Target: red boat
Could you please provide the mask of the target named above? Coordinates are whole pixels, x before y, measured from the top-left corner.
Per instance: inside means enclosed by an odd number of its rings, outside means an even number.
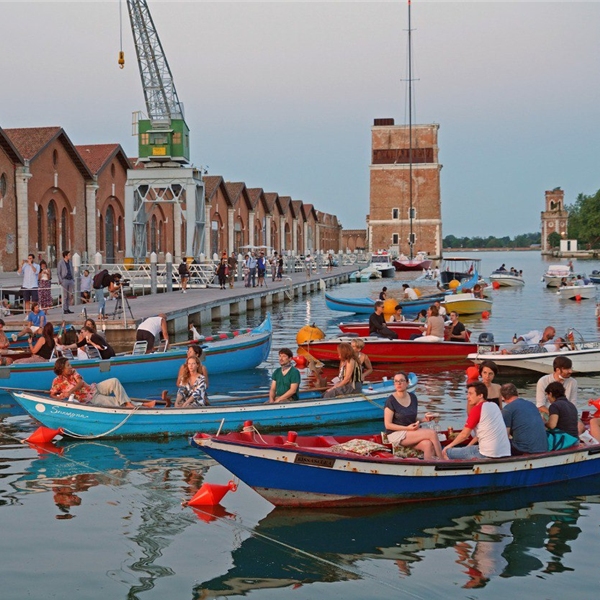
[[[477,344],[468,342],[429,342],[414,340],[390,340],[372,337],[361,337],[366,344],[361,351],[369,357],[372,363],[408,363],[436,361],[440,362],[459,361],[465,360],[468,354],[477,352]],[[306,349],[315,359],[325,362],[339,362],[337,347],[340,342],[351,342],[354,337],[341,337],[334,339],[313,341],[300,346]]]
[[[415,334],[420,335],[422,332],[421,328],[425,324],[412,321],[406,321],[402,322],[387,322],[385,326],[398,334],[399,339],[404,340],[408,340]],[[351,334],[363,337],[369,336],[369,322],[356,322],[354,323],[341,323],[338,325],[341,331],[346,335]]]

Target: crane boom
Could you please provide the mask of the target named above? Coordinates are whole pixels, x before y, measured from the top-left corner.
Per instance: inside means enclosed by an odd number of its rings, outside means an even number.
[[[148,161],[185,163],[189,162],[189,130],[184,119],[183,106],[178,97],[173,77],[146,0],[127,0],[128,9],[147,111],[148,119],[139,121],[138,126],[139,158]]]

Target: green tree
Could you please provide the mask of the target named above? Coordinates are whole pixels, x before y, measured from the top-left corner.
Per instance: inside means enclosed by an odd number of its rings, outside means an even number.
[[[548,243],[551,248],[557,248],[560,246],[560,242],[561,238],[560,234],[556,232],[551,232],[553,233],[549,234],[547,239]]]
[[[579,194],[574,204],[566,207],[569,213],[568,236],[571,239],[577,239],[580,243],[587,244],[591,247],[596,248],[600,246],[600,189],[592,196]]]

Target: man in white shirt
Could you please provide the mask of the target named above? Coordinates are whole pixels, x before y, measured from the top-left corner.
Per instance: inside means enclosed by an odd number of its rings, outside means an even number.
[[[547,386],[554,381],[562,383],[565,389],[566,395],[569,401],[576,405],[577,401],[577,381],[571,377],[573,371],[571,358],[564,356],[557,356],[553,362],[553,373],[544,376],[539,379],[536,386],[536,405],[540,413],[549,413],[548,408],[548,404],[545,392]]]
[[[410,287],[409,285],[405,283],[402,287],[404,288],[404,298],[408,300],[418,300],[418,296],[415,290],[411,288]]]

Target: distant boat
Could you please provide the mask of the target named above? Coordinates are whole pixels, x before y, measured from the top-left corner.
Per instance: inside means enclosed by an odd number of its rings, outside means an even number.
[[[583,299],[595,299],[597,291],[595,284],[591,283],[590,284],[580,285],[568,285],[559,287],[557,293],[561,299],[568,299],[572,300]]]
[[[497,270],[492,272],[489,277],[490,281],[495,282],[501,287],[520,287],[524,286],[525,282],[523,278],[516,273],[511,273],[510,271],[502,270]]]
[[[578,275],[585,277],[584,273],[573,272],[569,265],[557,264],[549,265],[543,276],[543,280],[546,284],[547,287],[559,287],[563,279],[575,279]]]
[[[481,259],[477,259],[470,257],[443,257],[440,271],[440,283],[446,289],[452,287],[451,282],[457,282],[455,287],[463,283],[466,288],[470,285],[476,275],[478,275],[481,271],[480,267]],[[478,276],[473,282],[477,283]]]
[[[444,305],[448,314],[453,311],[460,315],[480,314],[486,311],[491,311],[492,305],[492,300],[477,297],[474,293],[459,293],[445,296]]]
[[[394,266],[391,261],[389,254],[385,253],[378,253],[372,255],[371,262],[371,266],[378,270],[383,278],[393,278],[396,270]]]
[[[396,271],[417,271],[428,270],[431,266],[432,260],[428,259],[426,253],[422,252],[418,252],[415,258],[408,258],[404,256],[401,256],[393,261],[393,265]]]

